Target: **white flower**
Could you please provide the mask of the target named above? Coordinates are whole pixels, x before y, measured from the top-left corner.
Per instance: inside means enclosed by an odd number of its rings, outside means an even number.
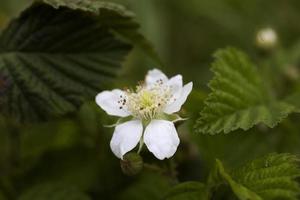
[[[132,119],[117,125],[110,143],[110,146],[114,154],[118,157],[122,159],[125,154],[135,148],[139,142],[140,144],[140,149],[144,142],[147,147],[157,158],[161,160],[172,157],[176,151],[179,144],[179,138],[173,122],[168,120],[168,116],[179,111],[186,100],[192,89],[193,83],[191,82],[183,86],[181,75],[177,75],[169,79],[159,69],[153,69],[148,72],[145,79],[145,84],[139,85],[135,91],[129,90],[121,90],[117,89],[110,91],[103,91],[96,96],[96,102],[107,114],[115,116],[124,117],[132,116]]]

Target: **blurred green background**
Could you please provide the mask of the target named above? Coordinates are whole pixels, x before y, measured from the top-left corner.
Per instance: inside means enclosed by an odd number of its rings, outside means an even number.
[[[275,86],[281,89],[279,93],[284,96],[291,80],[297,88],[299,84],[297,79],[299,71],[300,1],[296,0],[190,0],[119,0],[118,2],[126,6],[136,14],[136,20],[141,24],[141,31],[153,44],[164,64],[163,71],[170,76],[177,74],[182,74],[185,82],[194,81],[195,88],[182,114],[190,117],[190,120],[179,127],[180,137],[182,141],[175,158],[170,161],[158,162],[146,151],[142,154],[146,162],[157,164],[167,171],[159,172],[147,169],[137,176],[129,177],[122,174],[119,164],[119,160],[110,152],[109,141],[113,130],[104,128],[103,124],[113,124],[114,119],[109,118],[92,102],[85,104],[77,114],[39,125],[32,125],[27,127],[22,131],[20,144],[11,144],[9,137],[13,137],[4,125],[3,118],[0,122],[0,171],[1,181],[0,185],[6,196],[14,197],[25,192],[28,200],[37,187],[45,186],[37,189],[51,193],[48,184],[63,184],[87,193],[93,199],[157,199],[170,187],[179,181],[194,180],[204,181],[216,157],[220,158],[228,166],[234,167],[249,159],[270,152],[281,152],[300,153],[300,137],[298,125],[292,122],[300,119],[296,115],[275,129],[270,130],[263,126],[258,127],[246,132],[227,135],[213,136],[196,135],[192,130],[193,121],[197,116],[202,107],[203,100],[208,92],[207,84],[213,75],[209,70],[215,50],[228,46],[235,46],[245,51],[258,63],[258,67],[268,65],[273,73],[278,73],[283,71],[286,76],[280,77],[281,82],[277,79],[273,81]],[[120,78],[113,87],[134,86],[137,81],[142,80],[148,69],[158,66],[136,48],[128,58],[120,74]],[[0,31],[5,25],[31,2],[27,0],[0,0]],[[256,45],[256,37],[258,30],[269,26],[278,34],[278,44],[269,50],[263,50]],[[17,160],[10,159],[17,154]],[[17,170],[11,170],[13,166]],[[19,145],[19,149],[14,148]]]

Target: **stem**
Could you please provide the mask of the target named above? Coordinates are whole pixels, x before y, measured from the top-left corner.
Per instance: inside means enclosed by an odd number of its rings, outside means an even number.
[[[142,136],[139,143],[139,148],[137,153],[140,154],[141,151],[143,147],[144,142],[143,137],[144,136]]]

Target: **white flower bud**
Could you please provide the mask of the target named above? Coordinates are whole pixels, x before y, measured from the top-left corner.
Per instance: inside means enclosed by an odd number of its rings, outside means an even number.
[[[264,49],[268,50],[274,48],[277,44],[278,39],[277,34],[274,29],[270,28],[263,28],[257,32],[256,39],[256,45],[261,48]]]

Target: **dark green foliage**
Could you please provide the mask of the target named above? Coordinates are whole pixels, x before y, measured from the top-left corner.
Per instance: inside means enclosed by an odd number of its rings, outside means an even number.
[[[74,10],[80,10],[94,13],[99,14],[104,10],[101,9],[108,10],[109,10],[117,13],[125,17],[128,17],[133,15],[133,13],[125,9],[122,5],[109,2],[106,2],[98,0],[79,0],[75,1],[71,0],[39,0],[46,3],[52,6],[57,9],[61,7],[67,7]]]
[[[212,134],[216,134],[222,132],[227,133],[240,128],[246,130],[261,122],[270,127],[274,127],[290,113],[296,109],[291,105],[285,102],[278,101],[271,96],[264,83],[261,76],[254,65],[250,61],[246,54],[232,48],[229,48],[219,51],[215,54],[216,60],[213,64],[212,70],[216,76],[209,82],[209,86],[212,92],[205,101],[205,105],[201,113],[201,115],[195,127],[199,132]]]
[[[5,77],[7,90],[1,94],[1,111],[18,121],[36,121],[45,120],[50,117],[62,115],[76,110],[85,100],[92,99],[100,91],[108,86],[117,74],[122,61],[131,49],[131,45],[127,44],[116,37],[112,30],[119,35],[126,31],[126,35],[131,34],[130,38],[138,37],[140,42],[147,43],[137,31],[138,25],[131,20],[132,14],[119,5],[100,2],[81,1],[75,3],[71,1],[45,1],[51,5],[38,2],[26,10],[5,29],[0,38],[0,77]]]
[[[299,158],[293,155],[287,154],[273,154],[257,159],[236,170],[232,172],[232,176],[237,182],[254,191],[260,196],[264,199],[297,199],[297,197],[300,193],[300,189],[299,185],[295,179],[300,176],[299,162]]]
[[[35,3],[10,24],[0,37],[0,69],[1,75],[7,76],[11,83],[10,88],[4,95],[5,100],[4,104],[1,108],[3,112],[11,116],[18,121],[32,121],[45,120],[52,116],[58,116],[73,111],[79,107],[85,99],[92,99],[96,93],[105,88],[108,82],[113,80],[116,74],[121,62],[130,50],[130,46],[116,39],[106,24],[105,16],[113,14],[116,18],[120,17],[118,13],[113,10],[103,9],[103,13],[98,19],[96,14],[73,10],[67,7],[61,7],[56,9],[49,5],[42,3]]]
[[[216,160],[216,166],[215,170],[217,170],[209,178],[208,184],[211,186],[216,184],[217,185],[223,182],[223,181],[230,186],[234,194],[241,200],[249,200],[247,199],[256,200],[261,200],[263,199],[252,191],[240,184],[234,180],[232,178],[225,170],[221,162],[222,161]]]
[[[213,171],[208,182],[210,187],[217,187],[219,184],[224,182],[230,186],[233,192],[239,199],[244,200],[248,199],[259,200],[263,199],[268,200],[280,199],[285,200],[296,200],[300,192],[300,187],[296,180],[300,175],[299,160],[296,156],[288,154],[270,154],[270,155],[254,160],[235,170],[229,173],[225,170],[222,164],[218,159],[216,162],[216,166],[215,171]]]
[[[297,183],[296,178],[300,177],[299,159],[296,156],[288,154],[270,154],[270,155],[262,157],[249,162],[241,167],[235,169],[230,172],[225,169],[221,161],[217,159],[214,167],[211,171],[206,184],[198,182],[186,182],[175,186],[166,194],[165,199],[179,200],[184,199],[192,199],[190,200],[199,199],[213,199],[217,198],[216,195],[221,197],[226,195],[230,196],[219,189],[223,189],[228,186],[234,195],[241,200],[273,200],[277,199],[288,200],[296,200],[300,192],[300,185]]]

